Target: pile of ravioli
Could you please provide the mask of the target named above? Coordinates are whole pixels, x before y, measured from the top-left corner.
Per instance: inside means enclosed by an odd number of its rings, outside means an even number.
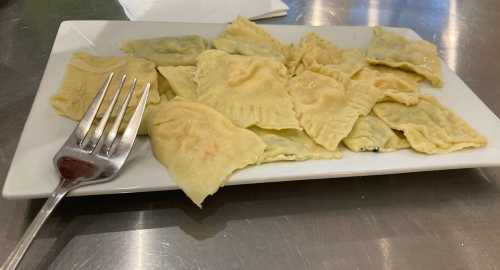
[[[97,56],[82,52],[74,54],[69,64],[60,91],[52,99],[52,105],[60,115],[76,120],[82,117],[105,77],[111,72],[137,78],[140,90],[148,82],[152,82],[151,93],[140,131],[141,135],[149,135],[155,157],[167,168],[171,177],[199,208],[206,197],[215,193],[229,178],[234,171],[250,165],[269,162],[316,159],[339,159],[346,148],[355,152],[387,152],[410,148],[419,153],[438,154],[484,146],[487,141],[459,117],[432,97],[420,93],[419,86],[425,79],[436,88],[443,85],[441,66],[435,45],[423,40],[413,41],[380,27],[375,27],[369,47],[361,49],[343,49],[313,33],[306,34],[296,44],[286,45],[246,18],[238,17],[214,40],[210,42],[198,36],[166,37],[128,41],[121,45],[124,56]],[[141,95],[139,90],[132,97],[125,119],[129,118]],[[118,83],[115,79],[104,102],[106,108]]]

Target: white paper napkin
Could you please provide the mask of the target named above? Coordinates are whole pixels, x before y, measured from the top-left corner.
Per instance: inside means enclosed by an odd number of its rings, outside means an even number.
[[[247,17],[253,20],[287,15],[288,6],[280,0],[119,0],[119,1],[130,20],[155,21],[186,22],[221,23],[231,22],[238,15]]]

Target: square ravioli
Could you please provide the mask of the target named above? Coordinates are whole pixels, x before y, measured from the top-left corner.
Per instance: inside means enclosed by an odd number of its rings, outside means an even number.
[[[349,134],[359,116],[368,114],[375,103],[383,97],[382,93],[377,89],[369,85],[353,81],[346,86],[331,77],[309,71],[305,71],[295,77],[291,78],[289,82],[289,91],[292,97],[299,120],[306,133],[317,143],[331,151],[336,151],[339,143]]]
[[[227,117],[240,127],[256,126],[267,129],[300,129],[291,100],[286,88],[287,77],[285,65],[269,57],[231,55],[221,50],[208,50],[200,55],[195,79],[198,85],[197,92],[199,94],[198,101],[214,108]]]
[[[258,162],[264,152],[265,144],[257,135],[250,131],[236,126],[224,116],[211,108],[202,104],[177,99],[161,104],[156,110],[150,123],[150,135],[153,152],[155,156],[167,169],[172,178],[192,201],[200,207],[206,197],[213,194],[227,181],[230,174],[237,170]]]
[[[365,54],[363,50],[359,49],[341,49],[337,47],[332,43],[320,37],[313,32],[311,32],[302,37],[298,45],[292,45],[289,49],[287,62],[287,66],[291,75],[297,74],[305,70],[309,70],[316,65],[320,65],[326,69],[330,69],[344,73],[349,79],[366,65]]]
[[[196,68],[195,66],[175,66],[177,67],[169,66],[161,66],[157,68],[162,77],[166,79],[169,85],[172,90],[174,96],[179,96],[189,100],[196,100],[198,95],[196,91],[197,89],[197,85],[194,79]]]
[[[192,36],[166,37],[125,41],[122,45],[121,50],[134,56],[144,58],[162,66],[179,66],[194,65],[196,62],[197,56],[203,51],[209,48],[209,42],[199,36],[193,35]]]
[[[411,106],[406,106],[399,103],[389,102],[383,102],[376,105],[373,109],[374,113],[392,128],[403,132],[412,148],[420,152],[430,154],[447,153],[459,150],[465,148],[474,148],[486,145],[486,139],[469,126],[465,121],[451,111],[440,104],[435,98],[428,96],[422,96],[418,104]]]
[[[281,161],[295,161],[315,159],[336,159],[341,158],[341,151],[330,151],[316,143],[303,131],[299,130],[266,130],[255,127],[250,129],[257,134],[263,140],[266,145],[266,147],[260,161],[262,163]]]
[[[441,87],[443,83],[441,62],[438,56],[436,46],[433,44],[424,40],[411,41],[395,33],[385,30],[381,27],[375,27],[373,30],[373,37],[367,51],[367,58],[370,63],[387,65],[388,66],[413,71],[421,75],[430,81],[433,86],[437,87]]]
[[[111,101],[113,95],[117,89],[123,74],[127,74],[127,78],[119,97],[118,104],[122,103],[132,83],[133,78],[137,78],[137,84],[133,95],[128,106],[127,112],[132,112],[138,103],[145,85],[151,81],[150,95],[148,100],[148,104],[155,103],[159,103],[160,99],[157,88],[157,75],[154,63],[146,60],[129,56],[95,56],[84,52],[80,52],[73,55],[67,67],[62,84],[58,92],[51,100],[52,105],[58,114],[65,116],[73,120],[78,121],[82,118],[104,81],[111,72],[115,73],[114,77],[108,89],[107,93],[100,108],[107,108]],[[101,117],[105,110],[101,109],[98,113],[97,117]],[[114,110],[112,116],[117,115],[117,110]]]
[[[394,131],[384,122],[375,115],[370,114],[368,115],[359,117],[350,133],[342,142],[351,150],[355,152],[364,152],[368,151],[375,152],[389,152],[411,147],[410,146],[404,136],[398,134]]]
[[[250,56],[264,56],[271,57],[279,61],[284,62],[286,57],[286,47],[279,41],[273,37],[265,30],[259,27],[254,23],[243,17],[238,17],[229,25],[226,28],[213,42],[214,47],[232,54],[238,54]]]
[[[419,87],[419,83],[422,79],[422,77],[416,74],[393,68],[378,65],[376,66],[371,65],[364,68],[354,76],[354,79],[371,84],[383,92],[386,97],[385,100],[393,100],[408,105],[413,105],[418,103],[420,94]]]

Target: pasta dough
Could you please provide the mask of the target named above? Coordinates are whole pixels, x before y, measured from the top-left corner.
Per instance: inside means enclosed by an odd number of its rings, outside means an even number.
[[[280,161],[292,161],[315,159],[327,159],[340,158],[342,154],[338,151],[329,151],[317,144],[308,136],[303,131],[297,130],[266,130],[254,127],[250,129],[260,136],[266,145],[265,150],[261,158],[261,163]]]
[[[201,54],[199,58],[198,67],[195,77],[198,84],[197,92],[199,96],[198,101],[214,108],[223,114],[240,127],[248,127],[254,125],[267,129],[300,129],[286,86],[287,78],[286,69],[282,63],[267,57],[231,55],[219,50],[210,50]]]
[[[153,117],[150,128],[151,141],[154,155],[168,170],[173,179],[192,201],[200,207],[206,197],[213,194],[225,183],[232,172],[258,162],[266,146],[257,135],[248,130],[237,127],[221,114],[207,106],[197,103],[186,101],[174,100],[160,105]]]
[[[133,95],[128,106],[127,112],[133,111],[138,103],[147,82],[151,82],[150,92],[148,104],[158,103],[160,100],[157,88],[157,75],[154,64],[146,60],[128,56],[116,57],[102,57],[80,52],[73,55],[67,68],[61,87],[56,95],[51,98],[52,105],[58,114],[65,116],[73,120],[78,121],[82,118],[100,88],[107,77],[111,72],[116,73],[109,87],[97,116],[100,117],[104,114],[104,108],[108,107],[115,92],[120,82],[122,74],[127,74],[128,78],[125,83],[121,92],[117,105],[122,104],[132,83],[132,78],[137,78],[137,84]],[[117,114],[119,110],[113,110],[112,117]]]
[[[313,66],[318,64],[324,66],[324,68],[336,70],[345,73],[346,77],[351,77],[364,67],[366,64],[364,51],[357,49],[342,49],[338,48],[332,43],[320,37],[315,33],[311,32],[302,37],[298,46],[292,46],[290,49],[290,53],[289,60],[287,64],[290,70],[291,74],[297,74],[304,70],[310,69]]]
[[[208,42],[200,36],[192,35],[193,36],[168,37],[134,40],[128,41],[122,44],[121,50],[134,56],[147,59],[161,66],[184,66],[196,64],[196,58],[201,52],[209,48]]]
[[[213,42],[215,48],[225,51],[232,54],[240,54],[250,56],[265,56],[274,58],[279,61],[284,62],[286,55],[286,47],[273,37],[266,31],[244,17],[238,17],[226,28],[224,32],[219,35]]]
[[[420,94],[419,89],[419,82],[423,78],[418,75],[400,70],[382,66],[369,66],[364,68],[354,77],[354,79],[366,82],[376,87],[384,93],[386,97],[386,100],[393,100],[408,105],[413,105],[418,103]]]
[[[196,92],[197,85],[194,79],[196,68],[195,66],[179,66],[175,67],[169,66],[162,67],[158,67],[158,70],[163,77],[166,78],[175,96],[179,96],[185,98],[189,100],[196,100],[198,96]]]
[[[158,83],[158,91],[160,95],[164,95],[167,100],[170,100],[174,98],[175,96],[175,94],[172,89],[168,81],[165,77],[160,74],[157,75]]]
[[[480,147],[486,145],[486,139],[475,131],[463,120],[448,109],[442,106],[435,98],[429,96],[425,96],[420,99],[418,104],[414,106],[405,106],[398,103],[390,102],[385,102],[377,104],[373,109],[374,113],[378,116],[392,128],[403,131],[411,147],[417,151],[429,154],[446,153],[470,147]]]
[[[382,97],[382,93],[378,90],[368,85],[353,81],[348,85],[347,89],[335,79],[319,74],[308,71],[303,72],[289,81],[289,91],[292,97],[299,120],[306,133],[317,143],[331,151],[335,151],[340,141],[348,135],[359,116],[368,114],[375,103]]]
[[[366,151],[379,152],[386,152],[395,151],[400,149],[409,148],[409,144],[403,137],[398,135],[385,123],[376,116],[371,114],[359,117],[350,133],[342,142],[351,150],[355,152],[362,152]]]
[[[418,89],[420,83],[423,79],[423,77],[415,73],[395,68],[389,67],[382,65],[370,65],[366,67],[362,70],[367,70],[379,73],[381,75],[390,75],[395,77],[401,80],[405,83],[409,85],[407,86],[412,89]]]
[[[416,72],[430,81],[433,86],[440,87],[443,85],[442,76],[441,63],[435,45],[424,40],[411,41],[395,33],[387,31],[380,27],[375,27],[373,31],[374,35],[370,43],[367,53],[367,58],[370,63],[387,65],[391,67],[400,68]]]

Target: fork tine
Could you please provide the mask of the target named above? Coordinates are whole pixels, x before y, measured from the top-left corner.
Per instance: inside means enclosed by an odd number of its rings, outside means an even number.
[[[111,115],[125,82],[127,76],[128,75],[124,74],[121,79],[120,83],[113,96],[111,102],[107,108],[92,135],[89,140],[89,141],[86,146],[86,150],[93,151],[96,147],[100,140],[104,132],[104,130]]]
[[[79,142],[77,142],[81,147],[87,134],[91,127],[93,121],[96,116],[99,109],[104,98],[106,94],[112,79],[115,73],[111,72],[103,83],[100,89],[84,115],[75,129],[74,134]]]
[[[116,147],[116,151],[114,152],[125,157],[127,157],[133,145],[144,113],[148,98],[150,90],[151,84],[152,83],[148,82],[145,87],[143,93],[139,102],[121,138]]]
[[[116,137],[120,126],[127,109],[129,103],[136,86],[137,81],[138,80],[134,78],[133,82],[124,101],[116,118],[113,124],[111,129],[107,135],[104,141],[102,148],[103,149],[105,154],[109,156],[111,148]]]

